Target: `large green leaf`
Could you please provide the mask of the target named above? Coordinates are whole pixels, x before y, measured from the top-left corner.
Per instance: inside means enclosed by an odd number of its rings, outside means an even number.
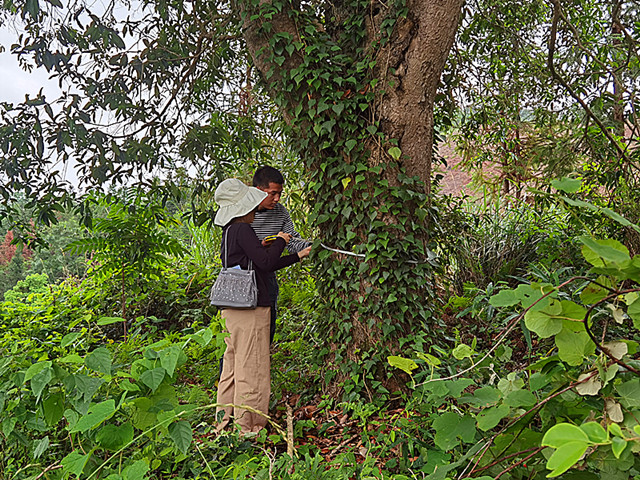
[[[435,418],[432,425],[436,432],[434,440],[436,445],[443,451],[448,451],[460,444],[459,439],[467,443],[473,442],[476,433],[475,420],[469,416],[461,416],[454,412],[445,412]]]
[[[112,416],[116,411],[114,399],[110,399],[97,404],[93,404],[89,409],[87,414],[81,417],[75,425],[70,431],[71,433],[78,432],[84,432],[96,427]]]
[[[592,443],[599,444],[603,444],[608,442],[609,438],[607,433],[605,429],[599,423],[595,422],[588,422],[579,426],[581,430],[582,429],[587,435],[589,439]]]
[[[107,375],[111,375],[111,368],[112,362],[110,353],[105,347],[101,347],[96,349],[87,355],[85,359],[85,363],[88,367],[97,372],[106,374]]]
[[[168,375],[171,377],[173,376],[180,357],[181,350],[178,346],[174,345],[164,349],[160,353],[160,358],[161,366],[166,370]]]
[[[61,460],[61,464],[63,468],[63,472],[78,476],[79,477],[82,473],[91,455],[92,454],[88,454],[82,455],[79,453],[74,451],[69,454]]]
[[[97,434],[96,439],[102,448],[112,451],[116,451],[129,444],[133,440],[134,430],[131,423],[127,422],[121,425],[116,425],[110,424],[103,426]]]
[[[68,346],[77,340],[83,334],[80,332],[72,332],[67,334],[62,338],[60,342],[60,346],[64,348]]]
[[[153,391],[157,389],[162,382],[166,374],[166,370],[162,367],[159,367],[143,372],[140,377],[140,380],[146,385]]]
[[[629,305],[627,309],[627,313],[632,320],[633,324],[636,329],[640,329],[640,299],[638,299]]]
[[[553,187],[566,193],[573,193],[577,192],[580,188],[582,184],[582,179],[575,179],[566,177],[562,177],[561,179],[552,180],[551,184]]]
[[[186,421],[182,420],[170,424],[168,428],[170,436],[175,443],[178,448],[182,453],[186,454],[192,441],[193,435],[192,430],[190,424]]]
[[[561,359],[571,365],[576,366],[582,364],[584,358],[595,352],[595,345],[591,340],[586,332],[574,332],[568,329],[564,329],[555,336],[555,343],[558,348],[558,354]]]
[[[149,470],[149,466],[146,460],[141,459],[137,461],[131,465],[127,466],[122,472],[122,480],[143,480],[145,475]]]
[[[416,362],[410,359],[398,356],[388,356],[387,359],[388,363],[393,367],[401,370],[410,375],[414,369],[418,368]]]
[[[511,392],[505,396],[504,403],[509,406],[514,408],[523,407],[529,407],[537,403],[537,399],[534,394],[527,390],[521,389],[523,390],[516,390]]]
[[[542,311],[534,310],[529,310],[525,315],[525,324],[527,328],[535,333],[542,338],[547,338],[557,334],[562,331],[563,325],[563,320],[557,316],[561,313],[561,307],[559,302],[556,302],[558,308],[554,308]]]
[[[620,396],[620,402],[624,407],[629,408],[640,407],[640,379],[636,378],[616,386],[615,388]]]
[[[582,442],[587,443],[590,441],[588,435],[579,427],[575,425],[566,423],[561,423],[553,426],[546,432],[542,440],[541,445],[556,448],[558,448],[567,443],[572,442]]]
[[[31,382],[31,388],[34,395],[39,398],[41,394],[44,389],[53,378],[53,370],[51,367],[47,367],[36,374],[32,377]]]
[[[487,431],[492,429],[497,426],[500,421],[504,418],[509,415],[510,410],[509,406],[503,404],[498,406],[489,408],[484,410],[476,417],[478,428],[483,431]]]
[[[47,397],[43,402],[43,411],[45,420],[48,425],[52,426],[58,423],[62,418],[64,411],[65,407],[64,402],[65,398],[63,392],[57,392]]]
[[[38,362],[30,366],[25,373],[23,380],[25,383],[46,368],[50,368],[52,365],[52,361],[41,361],[43,362]]]
[[[547,462],[546,467],[552,471],[547,477],[555,477],[560,475],[577,463],[588,448],[589,444],[581,441],[570,441],[557,448]]]
[[[580,236],[579,240],[584,246],[582,250],[583,255],[587,261],[596,267],[600,267],[605,266],[611,263],[616,264],[620,264],[630,260],[629,250],[623,244],[616,240],[612,239],[594,239],[588,236]]]

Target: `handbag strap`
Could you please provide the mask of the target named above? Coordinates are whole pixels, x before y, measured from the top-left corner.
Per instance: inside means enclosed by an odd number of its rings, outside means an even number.
[[[223,232],[224,240],[225,260],[224,264],[227,266],[224,266],[225,269],[228,268],[228,244],[227,240],[228,236],[228,233],[230,226]],[[253,270],[253,264],[252,260],[249,258],[248,268],[248,272],[249,271]]]

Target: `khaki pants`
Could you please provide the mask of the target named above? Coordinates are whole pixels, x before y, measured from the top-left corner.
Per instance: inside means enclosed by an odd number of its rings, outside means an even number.
[[[237,407],[218,407],[218,413],[223,410],[224,416],[220,429],[226,426],[232,415],[243,433],[256,432],[266,426],[268,420],[263,416],[236,406],[245,405],[261,412],[268,413],[270,390],[270,356],[269,352],[270,330],[270,307],[258,307],[254,310],[224,309],[221,314],[226,323],[226,329],[230,335],[225,339],[227,345],[223,361],[223,370],[219,381],[217,402],[221,404],[232,404]]]

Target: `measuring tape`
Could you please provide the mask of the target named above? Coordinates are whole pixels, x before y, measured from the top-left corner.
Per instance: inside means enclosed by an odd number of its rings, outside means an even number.
[[[323,243],[320,243],[321,247],[329,251],[345,255],[352,256],[360,258],[366,258],[366,254],[361,254],[349,251],[338,249],[332,248],[328,246]],[[426,263],[431,263],[437,256],[433,252],[429,251],[428,252],[427,262],[420,262],[416,260],[406,260],[407,263],[415,264]],[[271,235],[264,238],[265,242],[272,242],[279,236],[275,235]],[[312,244],[313,242],[309,240],[297,237],[293,237],[290,239],[301,241]],[[393,261],[398,261],[395,259],[389,259]]]

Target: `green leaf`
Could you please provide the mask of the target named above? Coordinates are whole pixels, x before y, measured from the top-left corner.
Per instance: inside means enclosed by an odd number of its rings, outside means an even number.
[[[609,263],[619,264],[630,260],[629,251],[623,244],[616,240],[612,239],[594,239],[588,236],[582,236],[577,239],[585,246],[582,249],[583,256],[587,261],[596,267],[602,267]]]
[[[72,452],[64,457],[60,462],[63,468],[63,473],[68,473],[79,477],[82,473],[91,455],[91,454],[80,455],[80,454],[76,452]]]
[[[78,338],[82,336],[82,332],[73,332],[66,335],[61,339],[60,345],[63,349],[64,348],[76,341]]]
[[[107,375],[111,375],[111,368],[112,362],[110,353],[105,347],[101,347],[96,349],[87,355],[85,359],[85,365],[93,370],[97,372],[106,374]]]
[[[400,148],[396,147],[393,147],[388,150],[389,155],[395,160],[399,160],[402,154],[402,152]]]
[[[165,368],[159,367],[143,372],[140,377],[140,380],[146,385],[154,392],[162,382],[166,374]]]
[[[143,480],[145,476],[149,470],[149,466],[146,460],[142,459],[137,461],[131,465],[127,466],[122,472],[122,480]]]
[[[50,368],[52,365],[52,361],[41,361],[43,362],[38,362],[30,366],[25,373],[23,381],[25,383],[46,368]]]
[[[476,417],[478,428],[483,431],[487,431],[492,429],[497,426],[499,422],[509,414],[510,410],[509,406],[503,404],[498,406],[489,408],[484,410]]]
[[[621,455],[624,451],[628,444],[629,443],[625,440],[619,437],[616,436],[612,438],[612,451],[615,457],[619,459]]]
[[[53,370],[51,367],[47,367],[32,377],[31,382],[31,388],[34,395],[39,398],[44,388],[46,387],[53,377]]]
[[[609,438],[607,433],[605,429],[599,423],[595,422],[588,422],[579,426],[581,430],[582,429],[587,435],[589,439],[592,443],[599,444],[603,444],[608,442]]]
[[[461,360],[465,358],[469,358],[475,353],[473,349],[467,345],[465,344],[461,344],[454,348],[452,352],[452,354],[456,359]]]
[[[546,467],[552,471],[547,477],[555,477],[560,475],[577,463],[586,451],[589,445],[587,443],[579,441],[571,441],[559,447],[552,455],[547,462]]]
[[[475,421],[471,416],[461,416],[454,412],[446,412],[435,417],[432,426],[437,431],[434,439],[435,443],[441,450],[446,451],[450,450],[460,444],[458,438],[467,443],[473,442],[476,434]]]
[[[582,364],[584,358],[595,352],[595,345],[591,340],[586,332],[574,332],[564,328],[560,333],[555,336],[555,343],[558,348],[558,354],[560,359],[573,366],[577,366]]]
[[[640,329],[640,299],[637,299],[632,303],[628,306],[627,311],[628,316],[632,319],[634,327],[637,329]]]
[[[572,442],[580,442],[589,443],[589,436],[579,427],[575,425],[566,423],[561,423],[553,426],[546,432],[542,440],[541,445],[556,448],[558,448],[567,443]]]
[[[552,181],[551,184],[553,187],[566,193],[573,193],[577,192],[580,188],[582,184],[582,179],[574,179],[566,177],[560,178],[562,179]]]
[[[175,443],[179,450],[184,454],[186,454],[192,441],[193,436],[191,427],[188,421],[184,421],[173,422],[168,428],[170,436]]]
[[[125,321],[126,320],[120,317],[102,317],[97,321],[97,325],[102,325],[100,326],[108,325]]]
[[[398,356],[388,356],[387,359],[389,364],[393,367],[402,370],[408,374],[411,374],[414,369],[418,368],[418,365],[413,360]]]
[[[561,332],[563,328],[563,324],[562,319],[556,316],[561,310],[553,314],[546,311],[528,310],[525,315],[525,324],[527,328],[535,333],[542,338],[548,338]]]
[[[332,106],[332,110],[338,115],[340,115],[344,109],[344,104],[342,103],[337,103]]]
[[[497,388],[489,386],[484,386],[475,390],[472,395],[466,395],[460,398],[459,401],[473,405],[477,407],[486,407],[497,404],[501,397],[501,393]]]
[[[504,399],[504,403],[509,406],[515,408],[523,406],[528,407],[537,404],[537,399],[534,394],[527,390],[516,390],[507,394]]]
[[[497,308],[516,305],[520,302],[520,298],[516,294],[515,290],[501,290],[500,292],[490,297],[489,302],[491,305]]]
[[[33,456],[34,459],[38,459],[48,448],[50,444],[48,435],[47,437],[46,435],[45,437],[39,440],[34,442],[34,447],[35,445]]]
[[[353,139],[352,139],[345,141],[345,145],[347,152],[349,152],[357,145],[357,141]]]
[[[160,359],[161,365],[166,371],[169,376],[172,377],[174,373],[176,367],[180,356],[180,348],[174,345],[161,351],[160,354]]]
[[[609,291],[599,286],[594,283],[591,283],[584,288],[580,294],[581,301],[587,305],[591,305],[595,303],[599,302],[609,295]],[[601,276],[597,279],[598,283],[608,286],[611,286],[609,281],[607,277]]]
[[[47,397],[43,402],[43,410],[44,418],[48,425],[52,426],[58,423],[62,419],[64,411],[64,402],[65,398],[63,392],[58,392]]]
[[[116,411],[114,399],[110,399],[100,403],[92,405],[89,409],[87,414],[81,417],[75,425],[70,431],[70,433],[80,432],[84,432],[94,428],[102,423],[113,415]]]
[[[116,451],[126,446],[133,440],[134,430],[131,424],[128,422],[118,426],[111,424],[106,425],[100,429],[95,438],[102,448],[112,451]]]
[[[616,390],[620,396],[619,402],[625,407],[628,408],[640,407],[640,379],[636,378],[628,381],[622,384],[615,386]]]

